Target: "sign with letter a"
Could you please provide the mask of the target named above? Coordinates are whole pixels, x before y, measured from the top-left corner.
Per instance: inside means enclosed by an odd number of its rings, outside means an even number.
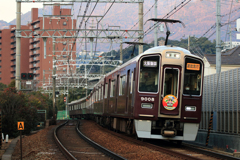
[[[18,130],[24,130],[24,122],[18,122]]]

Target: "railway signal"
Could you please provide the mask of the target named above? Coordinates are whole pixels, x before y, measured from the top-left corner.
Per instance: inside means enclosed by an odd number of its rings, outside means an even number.
[[[33,80],[34,76],[34,74],[32,73],[28,73],[28,80]]]
[[[34,76],[34,74],[32,73],[21,73],[21,79],[24,80],[33,80]]]
[[[66,97],[64,97],[64,102],[66,102]]]
[[[27,73],[21,73],[21,79],[23,80],[27,80],[28,76]]]

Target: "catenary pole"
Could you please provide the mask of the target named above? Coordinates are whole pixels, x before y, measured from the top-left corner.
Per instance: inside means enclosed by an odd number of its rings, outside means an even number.
[[[220,74],[221,70],[221,7],[220,0],[215,1],[217,2],[216,7],[216,73],[219,74]]]
[[[17,90],[20,90],[20,66],[21,50],[21,38],[18,36],[16,36],[16,67],[15,82],[15,86]],[[16,25],[16,33],[17,35],[20,34],[21,26],[21,2],[17,2],[17,10],[16,15],[17,17],[16,22],[17,20]]]
[[[156,48],[157,44],[157,38],[158,36],[157,31],[157,27],[155,27],[154,32],[155,33],[154,36],[154,45]],[[159,0],[155,0],[155,18],[157,18],[157,1]],[[157,22],[154,23],[157,24]]]
[[[56,99],[55,95],[56,81],[56,64],[55,49],[55,38],[53,38],[53,71],[52,75],[53,81],[53,94],[52,92],[53,98],[53,120],[54,122],[52,123],[56,124],[56,120],[55,107]]]
[[[139,3],[139,30],[142,31],[143,31],[143,3]],[[143,53],[143,45],[139,45],[139,54]],[[143,43],[143,37],[142,37],[139,39],[140,44],[141,43]],[[142,32],[141,35],[141,36],[143,36]]]

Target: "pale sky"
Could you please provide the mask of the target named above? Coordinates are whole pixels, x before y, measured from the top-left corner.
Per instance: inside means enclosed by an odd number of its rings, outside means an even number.
[[[3,21],[9,22],[16,18],[16,0],[0,0],[0,20],[5,20]],[[22,1],[21,6],[21,10],[22,14],[24,14],[29,11],[31,11],[31,8],[42,8],[43,4],[41,1],[41,3],[37,2],[39,3],[33,3],[27,2],[29,3],[24,2],[24,4]]]

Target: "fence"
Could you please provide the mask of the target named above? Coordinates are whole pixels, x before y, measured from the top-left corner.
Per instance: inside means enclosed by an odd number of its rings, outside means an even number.
[[[219,79],[219,82],[216,74],[210,75],[204,77],[203,95],[202,112],[202,120],[200,124],[200,130],[207,130],[211,113],[212,110],[214,112],[213,121],[213,127],[212,129],[216,132],[226,133],[233,134],[240,134],[240,113],[239,109],[240,99],[240,95],[239,91],[240,87],[240,67],[232,70],[221,72]],[[216,87],[218,87],[217,92],[216,91]],[[218,81],[218,86],[217,84]],[[216,92],[216,96],[215,93]]]

